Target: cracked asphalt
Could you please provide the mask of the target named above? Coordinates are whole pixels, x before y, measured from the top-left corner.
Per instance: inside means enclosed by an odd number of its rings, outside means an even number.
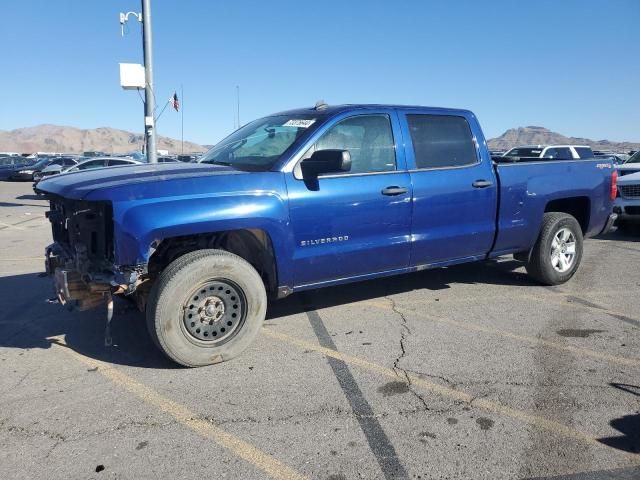
[[[180,369],[165,359],[148,338],[142,316],[126,301],[117,302],[113,330],[115,347],[103,347],[105,311],[71,312],[45,300],[52,296],[49,278],[43,277],[43,249],[51,240],[45,202],[32,194],[30,184],[1,182],[0,195],[0,479],[143,478],[316,479],[523,479],[527,478],[594,479],[640,479],[640,228],[586,241],[583,263],[574,280],[560,287],[544,288],[529,281],[521,265],[510,258],[301,293],[271,305],[263,332],[253,347],[237,360],[201,369]]]

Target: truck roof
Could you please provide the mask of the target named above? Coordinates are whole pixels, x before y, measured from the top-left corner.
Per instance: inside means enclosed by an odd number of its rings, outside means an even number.
[[[587,145],[567,144],[561,144],[543,145],[537,144],[539,145],[519,145],[512,148],[537,148],[541,149],[548,148],[565,148],[569,147],[580,148],[591,148],[591,147]]]
[[[474,115],[471,111],[462,109],[412,105],[390,104],[352,104],[330,105],[323,104],[319,107],[300,108],[283,111],[273,114],[275,115],[322,114],[331,115],[349,111],[386,108],[387,109],[407,109],[426,110],[448,112],[456,112]]]

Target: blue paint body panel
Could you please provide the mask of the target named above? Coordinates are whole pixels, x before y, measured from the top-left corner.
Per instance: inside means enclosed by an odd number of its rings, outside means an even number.
[[[560,161],[493,165],[477,119],[470,111],[421,107],[367,105],[332,107],[322,112],[314,131],[296,141],[268,172],[246,172],[227,167],[201,164],[167,164],[124,166],[59,175],[40,182],[39,189],[55,196],[78,200],[110,202],[113,208],[115,265],[145,265],[155,245],[167,238],[241,229],[260,229],[267,233],[273,246],[279,285],[298,290],[476,260],[529,250],[537,239],[546,205],[553,200],[580,197],[588,204],[586,235],[595,235],[603,229],[613,206],[609,196],[611,170],[599,161]],[[369,113],[389,116],[395,144],[396,171],[322,176],[316,190],[308,188],[295,169],[302,156],[327,129],[344,118]],[[466,167],[418,170],[406,118],[409,113],[462,116],[468,121],[476,146],[478,163]],[[383,189],[393,186],[406,188],[407,192],[396,196],[381,195]],[[492,182],[488,188],[472,188],[477,179]]]
[[[548,203],[565,198],[582,198],[588,203],[587,224],[584,234],[588,237],[599,234],[605,225],[614,203],[610,200],[611,168],[597,168],[602,162],[595,160],[538,162],[520,165],[504,164],[497,166],[497,173],[501,181],[500,198],[500,214],[498,220],[498,229],[496,241],[491,257],[507,253],[529,250],[534,244],[541,226],[543,214]]]

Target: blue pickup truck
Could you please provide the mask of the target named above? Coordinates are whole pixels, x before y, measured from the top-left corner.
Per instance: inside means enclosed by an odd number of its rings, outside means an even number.
[[[112,295],[132,296],[145,313],[150,333],[158,347],[176,362],[189,367],[222,362],[240,354],[256,337],[264,320],[268,298],[280,298],[302,290],[511,255],[524,263],[529,274],[541,284],[554,285],[568,281],[578,269],[583,251],[583,238],[607,231],[616,219],[611,209],[616,193],[616,176],[612,163],[595,160],[544,161],[491,158],[477,118],[469,110],[377,105],[318,106],[270,115],[241,127],[206,153],[199,164],[134,165],[60,175],[43,181],[39,187],[49,198],[54,243],[46,248],[46,263],[60,301],[85,309],[106,303],[112,312]]]

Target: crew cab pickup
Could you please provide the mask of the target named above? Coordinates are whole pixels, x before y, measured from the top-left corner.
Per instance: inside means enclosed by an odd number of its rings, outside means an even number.
[[[112,295],[131,295],[145,313],[152,340],[174,361],[190,367],[222,362],[240,354],[258,334],[265,316],[268,297],[281,298],[297,291],[511,255],[523,262],[532,278],[548,286],[568,281],[578,269],[583,251],[583,238],[606,232],[613,223],[612,204],[616,194],[616,173],[610,161],[535,161],[501,164],[493,162],[475,114],[465,110],[418,107],[367,105],[321,106],[293,110],[258,119],[235,131],[205,154],[199,164],[148,164],[78,172],[45,179],[38,187],[49,196],[54,243],[46,248],[46,263],[60,301],[83,309],[112,302]]]
[[[552,145],[548,146],[540,145],[528,145],[515,147],[501,155],[507,157],[533,157],[559,160],[580,159],[591,159],[595,157],[591,147],[582,145]]]

